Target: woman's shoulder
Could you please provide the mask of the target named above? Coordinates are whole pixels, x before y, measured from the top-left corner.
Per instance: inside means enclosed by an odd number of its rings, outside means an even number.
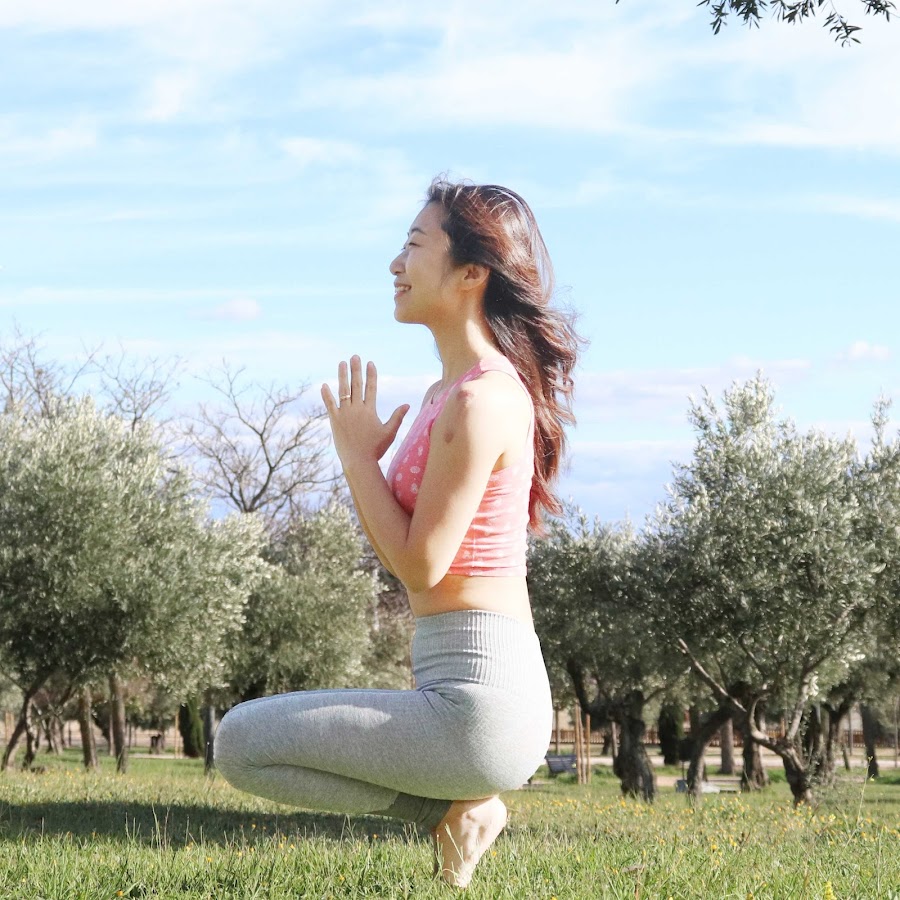
[[[517,429],[521,424],[530,422],[533,408],[530,396],[515,376],[501,369],[491,368],[478,372],[451,391],[443,415],[445,422],[468,423],[477,428],[489,428],[493,431],[503,430],[507,427]]]

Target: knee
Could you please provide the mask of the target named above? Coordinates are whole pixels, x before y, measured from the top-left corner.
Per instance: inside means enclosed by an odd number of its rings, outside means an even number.
[[[213,746],[215,767],[228,782],[236,786],[242,773],[247,770],[246,757],[246,737],[239,705],[225,714],[217,729]]]

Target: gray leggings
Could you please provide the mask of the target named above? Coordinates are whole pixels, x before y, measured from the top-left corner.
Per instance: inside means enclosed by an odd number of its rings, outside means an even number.
[[[534,773],[548,749],[552,716],[550,690],[538,640],[530,626],[502,614],[478,610],[452,612],[418,619],[411,652],[416,690],[324,690],[292,693],[244,702],[228,712],[221,722],[215,740],[216,767],[233,786],[250,793],[303,808],[349,814],[375,813],[434,827],[442,820],[452,800],[485,798],[520,786]]]

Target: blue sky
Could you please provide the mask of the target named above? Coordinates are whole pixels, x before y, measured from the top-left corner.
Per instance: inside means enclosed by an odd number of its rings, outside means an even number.
[[[384,413],[418,396],[441,371],[427,331],[395,323],[389,266],[435,173],[505,184],[519,191],[534,207],[555,263],[561,297],[578,309],[590,347],[579,366],[571,464],[561,490],[593,515],[639,522],[663,496],[672,463],[691,454],[686,398],[763,370],[776,385],[780,406],[801,425],[867,437],[869,410],[880,393],[900,399],[898,253],[900,230],[900,25],[860,16],[862,45],[843,50],[816,22],[795,28],[769,21],[753,32],[734,23],[714,37],[694,0],[415,3],[314,0],[136,0],[127,4],[0,1],[0,336],[17,326],[40,337],[50,356],[71,361],[97,345],[186,362],[174,405],[186,411],[203,396],[202,376],[224,358],[258,381],[319,382],[334,375],[337,360],[356,351],[380,365]]]

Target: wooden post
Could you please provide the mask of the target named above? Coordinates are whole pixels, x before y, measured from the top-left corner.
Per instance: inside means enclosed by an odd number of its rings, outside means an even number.
[[[560,755],[560,739],[561,717],[561,710],[557,708],[555,711],[555,751],[556,755]]]
[[[586,713],[585,722],[585,747],[586,783],[590,785],[592,776],[591,755],[591,732],[590,715]]]
[[[898,761],[900,761],[900,695],[898,695],[895,705],[894,718],[894,765],[895,771],[898,767]]]
[[[576,700],[573,717],[574,731],[574,753],[576,760],[576,778],[578,784],[584,784],[583,741],[581,711],[580,706]]]

